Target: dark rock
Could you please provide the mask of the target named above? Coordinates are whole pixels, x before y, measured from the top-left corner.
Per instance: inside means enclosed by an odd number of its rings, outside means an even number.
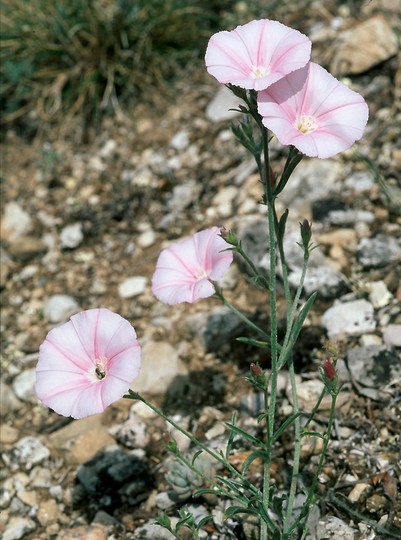
[[[96,510],[103,507],[111,507],[119,503],[120,499],[120,495],[119,491],[129,483],[130,489],[130,494],[138,494],[144,492],[151,485],[150,474],[147,464],[136,456],[125,453],[119,449],[112,450],[99,452],[94,458],[80,466],[77,472],[77,477],[79,482],[86,492],[94,498],[94,505]],[[82,492],[79,491],[76,494],[80,500]]]
[[[323,221],[327,220],[330,213],[337,211],[344,211],[348,209],[348,206],[344,202],[336,200],[328,199],[326,200],[317,200],[312,203],[312,221]]]

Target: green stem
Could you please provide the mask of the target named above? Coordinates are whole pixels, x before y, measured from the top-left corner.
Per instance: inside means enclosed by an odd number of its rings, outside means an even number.
[[[219,484],[200,470],[195,467],[190,460],[186,459],[181,452],[175,453],[175,455],[179,461],[185,464],[185,465],[205,482],[209,484],[215,488],[219,494],[233,500],[237,500],[242,503],[244,501],[239,498],[235,498],[232,494]]]
[[[269,290],[268,285],[266,278],[262,275],[260,273],[253,262],[250,258],[244,251],[241,246],[242,245],[239,245],[233,249],[243,258],[250,268],[251,269],[256,282],[256,284],[260,282],[264,289]]]
[[[122,397],[135,400],[136,398],[145,404],[168,423],[184,435],[196,446],[209,455],[218,462],[220,463],[236,477],[242,479],[242,475],[220,454],[213,451],[197,439],[189,432],[163,413],[163,411],[159,409],[145,398],[138,393],[131,390],[129,390],[127,394]]]
[[[287,360],[288,356],[292,351],[293,344],[291,338],[293,325],[294,323],[297,310],[303,288],[309,261],[309,253],[305,251],[304,257],[301,277],[296,292],[288,320],[285,338],[283,343],[279,361],[279,369],[281,369],[285,364]]]
[[[319,477],[321,473],[327,452],[328,446],[330,441],[330,437],[334,421],[336,400],[338,395],[339,389],[331,394],[331,406],[329,415],[329,419],[326,431],[323,437],[323,445],[318,465],[313,478],[311,486],[308,490],[308,494],[299,515],[287,532],[287,536],[282,540],[290,539],[292,534],[304,518],[308,516],[313,506],[313,502],[315,498],[315,492]]]
[[[290,523],[298,483],[301,449],[301,423],[299,414],[299,406],[296,387],[295,371],[292,354],[288,363],[291,386],[292,399],[293,403],[293,413],[298,415],[294,421],[295,440],[294,447],[293,466],[291,478],[291,482],[287,506],[286,513],[284,518],[283,529],[284,534],[287,533]]]
[[[270,179],[269,151],[268,146],[268,130],[261,126],[263,142],[264,162],[264,174],[263,181],[265,192],[265,200],[267,205],[269,244],[269,255],[270,259],[269,270],[269,288],[271,324],[271,367],[270,390],[270,401],[268,398],[268,389],[265,393],[265,407],[267,412],[266,423],[266,435],[267,457],[264,463],[263,490],[263,505],[267,513],[270,502],[270,484],[271,468],[273,449],[273,440],[276,408],[277,386],[277,367],[278,351],[277,328],[276,276],[276,242],[275,213],[274,206],[275,198]],[[267,524],[261,520],[260,529],[260,540],[268,540],[268,535]]]
[[[324,396],[325,396],[326,392],[326,387],[323,387],[317,402],[312,410],[306,423],[303,428],[304,432],[313,419],[319,408]]]
[[[262,336],[266,340],[270,341],[270,335],[260,328],[249,319],[245,314],[240,311],[225,298],[220,287],[215,283],[214,283],[216,295],[223,303],[227,307],[234,313],[238,316],[238,318],[246,324],[250,328],[254,331]]]

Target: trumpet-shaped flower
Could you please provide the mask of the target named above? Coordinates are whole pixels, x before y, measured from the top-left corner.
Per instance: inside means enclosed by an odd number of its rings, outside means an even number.
[[[46,405],[61,415],[82,418],[102,411],[113,402],[121,398],[139,372],[141,361],[141,352],[134,329],[127,320],[107,309],[91,309],[72,316],[68,322],[51,330],[39,349],[39,358],[36,370],[36,392],[39,399]]]
[[[368,107],[362,96],[339,81],[319,65],[311,62],[306,66],[288,75],[268,88],[258,93],[258,110],[262,117],[263,124],[275,134],[281,144],[294,146],[303,153],[311,157],[327,158],[347,149],[357,140],[361,138],[368,119]]]
[[[222,83],[229,83],[247,89],[261,90],[266,88],[289,73],[302,67],[310,60],[311,42],[305,35],[276,21],[264,19],[252,21],[231,31],[222,31],[215,34],[210,38],[205,57],[206,66],[209,73]]]
[[[188,239],[172,245],[161,252],[156,265],[156,269],[152,281],[152,291],[161,302],[171,305],[183,302],[192,303],[200,299],[212,296],[215,291],[212,281],[218,281],[230,265],[233,259],[232,251],[227,251],[227,244],[221,236],[219,227],[214,227],[195,234]]]

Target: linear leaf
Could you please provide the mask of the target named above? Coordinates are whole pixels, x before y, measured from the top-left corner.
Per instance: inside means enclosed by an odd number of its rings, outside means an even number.
[[[240,435],[246,439],[252,442],[259,447],[265,448],[264,447],[264,443],[255,437],[244,430],[235,425],[225,422],[226,426],[231,430]]]
[[[281,426],[278,429],[273,436],[273,442],[277,441],[278,439],[281,435],[296,419],[297,418],[303,414],[305,414],[304,413],[300,411],[296,413],[295,413],[285,420]]]

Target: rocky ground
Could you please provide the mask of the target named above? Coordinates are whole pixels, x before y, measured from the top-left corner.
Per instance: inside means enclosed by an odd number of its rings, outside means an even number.
[[[1,438],[3,455],[0,527],[4,540],[32,539],[112,539],[171,538],[152,522],[164,510],[174,518],[185,505],[199,515],[213,513],[214,519],[205,527],[204,539],[252,539],[253,522],[222,521],[226,501],[190,498],[195,479],[187,477],[184,493],[165,478],[182,474],[164,449],[165,423],[142,404],[121,399],[102,414],[78,421],[62,418],[40,405],[33,392],[38,348],[49,329],[83,308],[106,307],[121,314],[134,325],[143,348],[143,369],[133,388],[151,398],[214,449],[227,439],[224,424],[238,410],[240,425],[257,435],[260,397],[245,381],[252,360],[269,369],[267,355],[234,340],[248,331],[215,298],[171,308],[157,302],[150,291],[150,281],[159,251],[171,241],[216,224],[237,231],[258,267],[265,267],[266,238],[260,187],[253,162],[235,140],[227,122],[236,120],[230,95],[202,71],[177,86],[176,104],[138,105],[132,115],[107,119],[89,143],[81,144],[65,137],[47,142],[37,137],[31,144],[10,129],[3,144],[2,227],[2,345]],[[340,396],[333,438],[319,487],[322,498],[312,524],[310,538],[384,539],[401,537],[400,457],[401,405],[401,269],[401,155],[400,56],[397,45],[397,2],[369,2],[355,20],[347,5],[332,9],[318,2],[315,19],[297,25],[314,40],[315,58],[363,94],[371,110],[365,138],[351,150],[328,160],[304,159],[277,203],[280,209],[291,208],[286,246],[291,280],[296,285],[301,252],[297,244],[299,223],[304,217],[313,221],[313,241],[317,244],[305,288],[305,297],[316,289],[320,293],[295,350],[301,404],[310,411],[321,385],[318,368],[327,338],[338,343],[341,351],[339,373],[344,386]],[[256,320],[268,326],[267,299],[252,287],[245,270],[237,260],[223,280],[228,299]],[[284,438],[277,447],[273,478],[282,490],[291,456],[291,442]],[[307,482],[319,455],[320,445],[303,444],[302,480]],[[282,420],[292,412],[285,371],[280,379],[279,413]],[[247,458],[248,447],[238,439],[232,459],[238,467]],[[277,170],[285,157],[280,147],[273,142],[272,155]],[[322,430],[328,415],[324,402],[315,427]],[[279,290],[280,330],[284,328],[284,303]],[[176,435],[181,448],[191,452],[189,442]],[[257,483],[261,471],[256,464],[251,473]]]

